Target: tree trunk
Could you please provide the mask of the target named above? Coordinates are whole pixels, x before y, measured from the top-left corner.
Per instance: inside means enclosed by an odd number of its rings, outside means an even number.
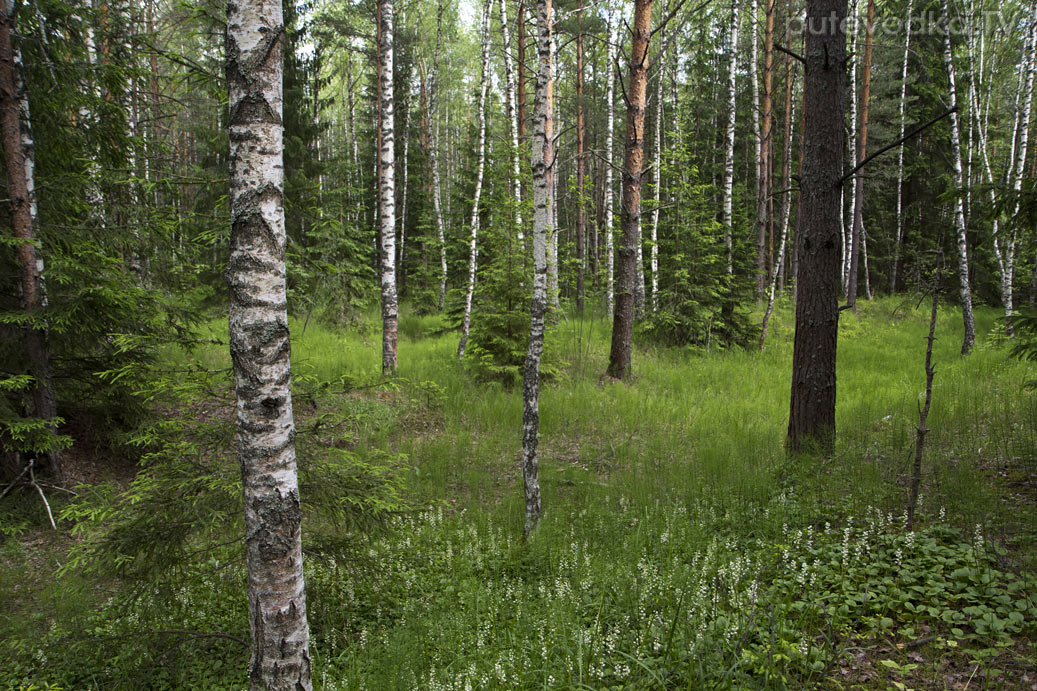
[[[433,57],[428,89],[429,113],[429,131],[428,136],[431,142],[429,151],[432,180],[432,200],[437,229],[437,235],[440,253],[440,279],[438,308],[443,311],[445,304],[448,271],[444,221],[441,197],[441,183],[438,158],[439,154],[438,87],[438,71],[442,32],[442,18],[443,8],[441,2],[437,2],[437,28],[435,52]]]
[[[957,237],[959,279],[964,328],[964,334],[961,352],[966,355],[973,349],[975,338],[975,328],[969,279],[969,269],[966,228],[963,203],[960,195],[956,194],[954,214]],[[953,178],[956,193],[963,188],[962,155],[957,111],[950,114],[952,141],[952,160]],[[953,111],[957,106],[956,79],[950,32],[945,30],[944,43],[944,61],[948,74],[949,94],[949,105]],[[944,27],[948,26],[949,16],[947,0],[942,0],[942,16]]]
[[[514,205],[515,234],[521,248],[524,240],[523,222],[521,205],[522,197],[522,186],[520,160],[519,117],[516,105],[516,89],[514,71],[510,50],[510,33],[508,27],[506,7],[506,0],[500,0],[499,5],[500,16],[504,45],[503,49],[505,69],[507,117],[509,121],[512,147],[512,182]]]
[[[558,235],[557,178],[555,132],[555,120],[553,104],[554,98],[554,84],[557,74],[557,37],[552,33],[549,55],[550,61],[550,75],[547,87],[548,118],[545,125],[546,130],[547,149],[545,150],[547,183],[550,189],[550,203],[548,207],[547,237],[548,293],[549,309],[557,312],[560,308],[558,253]]]
[[[632,49],[628,87],[628,106],[621,216],[622,237],[618,250],[617,273],[618,284],[616,293],[610,356],[607,374],[615,379],[627,379],[632,375],[631,364],[637,249],[639,245],[639,225],[641,214],[641,192],[644,146],[644,129],[651,13],[653,0],[635,0]]]
[[[728,49],[727,116],[725,138],[725,153],[722,189],[722,219],[726,258],[726,271],[729,276],[733,275],[733,186],[735,147],[737,92],[737,56],[740,0],[733,0],[732,5]]]
[[[583,37],[581,24],[582,12],[577,10],[576,63],[576,127],[577,149],[576,155],[577,177],[577,211],[576,244],[577,279],[576,292],[577,312],[582,315],[584,308],[584,281],[585,263],[584,250],[586,230],[585,189],[585,139],[583,103],[584,93],[583,85],[584,55]]]
[[[607,318],[612,318],[614,313],[615,277],[614,218],[614,199],[613,176],[615,116],[615,65],[617,50],[617,29],[612,0],[608,0],[607,21],[608,44],[607,49],[606,100],[606,162],[604,166],[605,178],[604,187],[604,224],[603,233],[605,237],[607,270],[606,301]]]
[[[468,279],[462,323],[462,333],[457,352],[459,358],[464,358],[470,329],[471,313],[475,287],[478,252],[477,244],[479,225],[479,212],[485,165],[486,133],[486,99],[488,86],[489,40],[489,24],[491,0],[485,0],[482,22],[481,41],[481,58],[480,91],[477,120],[478,124],[477,168],[472,211],[470,219],[469,267]]]
[[[16,253],[19,267],[19,287],[22,308],[29,317],[23,329],[23,343],[34,380],[32,393],[33,415],[41,420],[55,420],[57,410],[50,369],[49,336],[45,319],[34,314],[47,306],[43,259],[37,254],[38,232],[38,215],[34,173],[35,157],[27,89],[24,81],[21,51],[13,45],[16,22],[14,0],[4,0],[0,5],[0,134],[4,151],[7,188]],[[49,452],[36,467],[56,477],[61,478],[60,458],[56,452]]]
[[[890,278],[890,293],[895,294],[900,261],[900,255],[903,239],[903,188],[904,166],[904,147],[900,146],[898,150],[898,169],[896,181],[896,232]],[[900,102],[899,107],[900,139],[904,137],[906,130],[906,104],[911,35],[910,21],[913,9],[913,0],[909,0],[907,10],[906,34],[902,72]]]
[[[658,308],[658,294],[659,288],[658,265],[658,232],[662,194],[662,180],[663,130],[662,123],[664,115],[663,95],[664,91],[663,86],[665,37],[660,29],[659,43],[664,47],[657,57],[656,112],[654,134],[655,158],[653,170],[653,184],[654,206],[652,213],[652,223],[650,253],[651,285],[651,309],[654,314]],[[664,9],[664,17],[668,12]],[[669,8],[667,3],[663,8]]]
[[[523,472],[525,496],[525,516],[524,535],[528,536],[535,530],[542,513],[538,471],[539,398],[539,369],[544,342],[547,305],[547,246],[546,241],[551,192],[547,172],[551,149],[548,126],[552,118],[550,93],[552,13],[551,0],[537,0],[538,54],[538,66],[535,95],[534,138],[532,149],[533,225],[533,289],[530,312],[531,316],[530,338],[523,374]]]
[[[250,689],[295,691],[312,689],[301,542],[301,514],[294,446],[295,432],[290,384],[290,339],[287,319],[283,193],[282,65],[284,45],[281,0],[231,0],[227,5],[226,74],[229,91],[231,245],[226,275],[230,294],[229,331],[237,400],[237,440],[243,483],[252,657],[249,667]]]
[[[394,111],[393,0],[377,0],[378,24],[378,51],[379,65],[378,76],[380,87],[379,101],[380,141],[379,169],[380,213],[380,238],[381,304],[383,328],[382,341],[382,376],[393,376],[397,371],[397,345],[398,311],[395,263],[395,165]]]
[[[840,181],[844,173],[844,152],[843,135],[846,89],[845,59],[846,55],[845,19],[847,7],[846,0],[816,0],[808,5],[804,77],[804,104],[803,171],[801,183],[800,255],[797,279],[797,300],[788,439],[789,451],[799,451],[814,448],[830,452],[835,441],[836,356],[838,325],[838,297],[840,289]]]
[[[871,70],[875,16],[875,0],[868,0],[866,20],[863,70],[860,103],[860,117],[856,151],[856,164],[861,163],[867,155],[867,147],[871,83]],[[853,219],[850,254],[850,265],[847,294],[847,302],[851,307],[855,307],[858,293],[859,258],[864,231],[863,218],[864,192],[864,174],[858,174],[854,180],[854,192]]]
[[[773,81],[773,60],[775,0],[765,0],[765,27],[762,107],[760,125],[761,154],[759,164],[757,208],[756,296],[762,299],[765,295],[768,273],[768,258],[772,257],[773,247],[768,248],[768,242],[772,242],[772,225],[773,211],[771,194],[773,166],[772,157],[773,143],[772,139],[773,101],[772,95]]]

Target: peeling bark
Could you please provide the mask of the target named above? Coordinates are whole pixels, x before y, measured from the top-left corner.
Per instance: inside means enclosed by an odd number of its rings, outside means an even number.
[[[396,256],[395,220],[396,212],[395,185],[394,68],[393,39],[393,0],[377,0],[378,36],[379,124],[380,133],[379,182],[380,253],[382,332],[382,376],[392,376],[397,372],[398,311],[395,262]]]
[[[282,63],[284,46],[284,30],[280,0],[231,0],[227,5],[226,74],[229,90],[231,247],[226,276],[230,294],[229,331],[237,400],[237,445],[242,468],[252,656],[249,668],[250,689],[295,691],[312,689],[301,545],[301,514],[294,445],[295,432],[290,385],[290,339],[287,319],[283,195]]]

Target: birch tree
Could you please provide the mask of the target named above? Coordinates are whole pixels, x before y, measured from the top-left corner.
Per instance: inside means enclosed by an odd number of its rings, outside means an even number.
[[[521,204],[522,200],[522,186],[520,160],[521,152],[519,141],[519,120],[516,99],[515,71],[510,51],[511,45],[506,6],[506,0],[499,0],[499,9],[503,40],[503,52],[505,68],[505,86],[507,115],[510,127],[512,164],[512,188],[514,204],[514,214],[516,233],[516,238],[521,246],[524,240],[523,221]]]
[[[538,38],[537,43],[538,66],[535,92],[534,137],[532,148],[533,236],[533,289],[530,310],[530,337],[523,373],[523,473],[525,497],[525,514],[524,535],[529,536],[535,530],[542,513],[538,468],[539,412],[539,371],[544,342],[547,307],[547,249],[548,211],[551,206],[551,192],[547,172],[552,151],[548,127],[553,115],[550,95],[552,14],[551,0],[536,0]]]
[[[485,166],[486,134],[486,101],[488,85],[489,42],[489,24],[491,0],[486,0],[482,17],[480,91],[477,113],[478,128],[477,167],[473,203],[470,221],[469,259],[468,278],[462,322],[462,333],[457,350],[459,359],[464,357],[470,329],[471,313],[476,277],[478,250],[479,211]]]
[[[969,266],[964,203],[960,195],[956,193],[954,204],[954,217],[957,239],[958,269],[964,328],[964,334],[961,352],[966,355],[972,350],[975,340],[975,329],[969,273]],[[956,76],[950,30],[944,30],[944,61],[947,72],[948,84],[948,99],[951,111],[950,117],[952,152],[952,177],[956,192],[962,190],[964,185],[961,142],[957,104]],[[941,9],[944,26],[948,26],[949,19],[948,0],[942,0]]]
[[[441,197],[441,183],[439,165],[438,79],[439,62],[442,34],[442,20],[443,8],[441,2],[437,2],[437,25],[435,49],[433,54],[429,80],[428,94],[429,108],[428,122],[430,146],[429,153],[432,182],[432,199],[439,247],[440,269],[439,299],[438,306],[440,310],[444,310],[446,294],[448,269],[444,221]]]
[[[610,356],[607,374],[615,379],[628,379],[631,375],[631,356],[634,315],[635,283],[637,272],[637,250],[640,245],[639,230],[641,214],[641,192],[644,151],[644,126],[647,89],[647,74],[649,63],[650,20],[653,0],[635,0],[632,47],[627,95],[627,122],[621,217],[622,236],[618,250],[617,273],[617,285]]]
[[[231,249],[226,274],[230,297],[229,331],[237,400],[237,442],[242,471],[246,535],[246,555],[252,654],[249,672],[250,689],[302,690],[312,689],[301,542],[301,514],[294,445],[295,432],[290,383],[290,339],[287,318],[283,189],[282,68],[284,36],[281,0],[230,0],[227,5],[226,74],[229,91]]]
[[[28,95],[24,79],[21,52],[14,44],[16,29],[15,6],[13,0],[1,0],[0,5],[0,138],[3,148],[12,227],[19,270],[19,285],[21,308],[29,316],[23,331],[23,342],[34,380],[32,392],[33,413],[38,419],[53,420],[57,417],[56,400],[51,377],[49,336],[46,322],[37,314],[47,306],[43,259],[38,252],[38,212],[34,174],[35,162],[35,147],[32,135]],[[58,453],[49,452],[41,469],[60,477],[61,469]]]
[[[382,373],[384,377],[396,374],[397,362],[398,310],[395,262],[395,219],[396,215],[394,109],[393,0],[377,0],[378,37],[379,122],[380,136],[379,173],[379,193],[381,296],[381,305],[383,329],[382,340]]]
[[[900,255],[903,239],[903,205],[904,147],[899,147],[897,168],[895,201],[896,211],[896,228],[890,277],[890,294],[895,293],[900,265]],[[911,40],[911,19],[913,8],[913,0],[909,0],[907,8],[905,28],[905,44],[902,65],[901,86],[899,106],[899,117],[900,139],[904,137],[906,130],[906,110],[908,75]]]
[[[740,0],[733,0],[731,6],[731,20],[728,43],[727,108],[725,139],[725,152],[722,188],[722,219],[727,266],[726,270],[729,276],[733,274],[733,186],[735,155],[736,116],[737,94],[737,68]]]
[[[612,318],[614,313],[614,287],[615,267],[614,230],[614,199],[613,176],[615,116],[615,64],[618,38],[616,28],[617,23],[612,0],[607,0],[607,36],[608,34],[606,81],[606,159],[604,167],[604,232],[606,247],[607,275],[606,288],[606,310],[608,318]]]
[[[864,56],[860,103],[860,117],[858,134],[856,142],[856,160],[859,165],[867,155],[868,125],[869,121],[874,28],[875,18],[875,0],[868,0],[866,18]],[[863,219],[864,189],[864,175],[857,175],[854,180],[853,209],[853,220],[851,234],[850,261],[847,294],[847,303],[855,307],[858,293],[859,260],[862,240],[865,233]]]

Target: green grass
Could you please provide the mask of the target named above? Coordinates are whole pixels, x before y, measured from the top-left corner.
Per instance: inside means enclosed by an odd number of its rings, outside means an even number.
[[[455,357],[457,336],[437,317],[401,316],[398,379],[386,383],[379,375],[380,334],[373,318],[358,332],[293,322],[293,359],[300,416],[307,396],[353,420],[354,447],[405,454],[409,494],[429,511],[401,519],[355,563],[308,562],[315,680],[321,688],[840,688],[941,687],[948,675],[973,674],[990,688],[1011,688],[1018,671],[1034,664],[1034,582],[1028,574],[1037,566],[1032,478],[1037,450],[1037,402],[1022,383],[1034,377],[1032,365],[1009,359],[993,334],[996,311],[979,309],[977,351],[962,358],[960,311],[941,309],[933,361],[937,367],[920,512],[922,531],[908,535],[901,523],[920,398],[928,309],[887,299],[861,304],[860,314],[843,312],[839,345],[837,447],[831,458],[787,457],[783,450],[790,384],[791,306],[779,304],[765,351],[636,349],[630,384],[604,379],[610,327],[601,317],[564,318],[548,332],[566,362],[565,375],[542,391],[540,464],[545,516],[531,542],[519,540],[523,518],[520,460],[521,390],[479,383]],[[242,685],[240,649],[197,647],[166,684],[204,668],[211,687]],[[192,615],[198,628],[232,621],[237,598],[195,597],[209,608]],[[210,370],[229,366],[225,345],[196,348],[190,359]],[[12,578],[20,557],[5,553],[0,578]],[[225,339],[225,324],[221,320],[207,325],[204,336]],[[39,668],[22,681],[69,679]],[[152,611],[151,628],[183,628]],[[115,630],[131,631],[143,624],[121,617]],[[209,661],[216,656],[227,671],[214,675]],[[186,356],[170,351],[167,359],[183,366]],[[924,643],[898,652],[890,643]],[[120,687],[116,673],[106,686]]]

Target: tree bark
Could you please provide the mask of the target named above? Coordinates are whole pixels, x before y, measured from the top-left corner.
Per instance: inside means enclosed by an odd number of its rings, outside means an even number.
[[[861,163],[867,155],[867,147],[871,85],[871,70],[875,16],[875,0],[868,0],[866,17],[864,57],[860,104],[859,133],[857,139],[856,162]],[[858,293],[859,259],[864,231],[863,216],[864,194],[864,175],[858,174],[854,180],[854,188],[853,221],[851,239],[849,279],[847,293],[847,302],[851,307],[855,307]]]
[[[846,0],[815,0],[808,5],[804,77],[804,104],[803,171],[801,183],[800,255],[797,279],[797,297],[788,442],[789,451],[816,449],[831,451],[835,438],[836,356],[838,325],[838,297],[840,289],[840,181],[844,173],[844,153],[843,134],[846,87],[845,61],[846,53],[845,21],[847,6]]]
[[[542,513],[538,471],[539,411],[539,368],[543,350],[547,307],[547,231],[551,192],[547,172],[551,149],[548,126],[552,118],[550,93],[552,13],[551,0],[537,0],[538,54],[538,67],[535,94],[534,138],[532,150],[533,224],[533,291],[530,310],[531,316],[530,336],[523,374],[523,472],[525,496],[525,514],[524,535],[528,537],[535,530]]]
[[[577,10],[576,63],[576,127],[577,149],[576,155],[577,179],[577,211],[576,244],[577,277],[576,294],[577,312],[582,315],[584,307],[585,241],[586,232],[585,181],[586,156],[585,150],[584,107],[584,51],[582,27],[582,11]]]
[[[0,4],[0,134],[4,151],[7,189],[11,213],[11,222],[19,268],[19,286],[21,306],[30,318],[23,329],[23,343],[34,380],[32,392],[33,414],[36,418],[53,421],[58,415],[50,368],[49,332],[46,323],[37,313],[47,306],[43,258],[37,253],[38,237],[38,215],[34,173],[35,155],[27,91],[23,76],[23,67],[20,49],[14,45],[15,25],[15,8],[13,0],[3,0]],[[36,467],[60,478],[61,470],[59,455],[55,452],[48,452]]]
[[[378,24],[379,103],[380,139],[379,169],[380,213],[380,236],[381,306],[383,327],[382,340],[382,376],[393,376],[397,371],[397,355],[398,305],[397,299],[395,261],[395,158],[394,109],[393,0],[377,0]]]
[[[435,50],[433,57],[428,89],[429,112],[428,121],[430,145],[429,151],[432,180],[432,198],[440,255],[440,279],[438,308],[443,311],[445,304],[448,271],[444,221],[441,197],[441,182],[439,168],[439,145],[438,96],[438,72],[442,33],[442,18],[443,8],[441,2],[437,2],[437,28]]]
[[[629,379],[632,373],[631,364],[637,249],[639,242],[639,228],[641,213],[641,192],[644,150],[644,129],[651,13],[653,0],[635,0],[632,49],[627,95],[628,104],[621,216],[622,235],[618,251],[615,309],[609,362],[607,374],[615,379]]]
[[[607,318],[613,318],[614,312],[615,278],[614,215],[613,165],[614,155],[615,107],[615,65],[617,50],[617,28],[612,1],[608,0],[607,17],[607,31],[608,35],[606,87],[606,162],[604,166],[605,181],[604,198],[604,224],[603,233],[605,237],[607,270],[606,301]]]
[[[482,22],[481,39],[481,59],[480,90],[477,120],[478,124],[477,167],[472,211],[470,219],[469,263],[468,280],[462,322],[462,333],[457,352],[459,358],[464,358],[470,329],[471,313],[475,287],[478,253],[477,245],[479,225],[479,211],[485,166],[486,134],[486,100],[488,85],[489,41],[489,24],[491,0],[485,0]]]
[[[727,93],[727,114],[725,138],[725,153],[722,188],[722,220],[726,259],[726,271],[729,276],[733,275],[733,188],[736,124],[737,88],[737,56],[740,0],[733,0],[731,8],[731,22],[728,43],[729,54],[728,58]]]
[[[900,264],[900,255],[903,239],[903,188],[904,166],[904,146],[898,148],[898,169],[896,183],[896,231],[890,277],[890,293],[895,294]],[[907,17],[904,56],[902,66],[901,91],[899,108],[900,138],[903,139],[906,131],[906,104],[911,35],[910,19],[913,11],[913,0],[909,0],[907,10]]]
[[[969,354],[974,346],[975,336],[975,327],[969,278],[969,268],[966,227],[963,202],[958,192],[963,189],[962,155],[958,113],[953,111],[950,116],[952,141],[952,166],[955,189],[954,215],[957,234],[958,269],[964,328],[963,344],[961,350],[962,354]],[[948,75],[949,96],[949,105],[952,110],[957,107],[956,77],[950,32],[945,30],[944,41],[944,60]],[[949,16],[947,0],[941,0],[943,26],[948,26]]]
[[[765,27],[762,107],[760,119],[760,133],[761,153],[759,164],[757,207],[756,297],[763,299],[767,284],[769,258],[772,258],[773,248],[768,246],[768,242],[772,242],[772,226],[773,210],[771,194],[772,190],[773,158],[772,124],[773,118],[773,60],[775,0],[765,0]]]
[[[515,73],[512,60],[506,6],[506,0],[500,0],[499,4],[500,18],[504,44],[503,49],[505,69],[507,117],[509,121],[512,147],[512,185],[514,205],[514,214],[516,238],[521,249],[524,241],[523,221],[521,204],[522,198],[522,185],[520,159],[521,154],[519,134],[519,117],[516,105],[516,94]]]
[[[229,93],[231,246],[226,274],[230,297],[229,330],[237,400],[237,442],[242,471],[246,535],[246,552],[252,653],[249,674],[251,689],[302,690],[312,689],[301,542],[301,514],[294,446],[295,432],[290,384],[290,339],[287,319],[283,190],[282,68],[284,37],[281,0],[230,0],[227,7],[226,72]]]

